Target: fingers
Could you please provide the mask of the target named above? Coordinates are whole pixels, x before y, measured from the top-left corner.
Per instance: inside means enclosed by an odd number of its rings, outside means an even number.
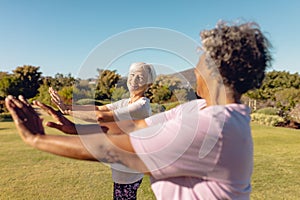
[[[21,95],[19,95],[18,98],[23,104],[23,106],[26,106],[26,109],[33,114],[35,114],[37,117],[38,115],[36,112],[27,100],[28,99],[26,99]]]
[[[22,137],[25,137],[25,133],[29,131],[30,134],[36,134],[36,133],[40,134],[44,134],[44,130],[42,125],[42,121],[39,117],[38,115],[31,106],[25,99],[23,96],[19,96],[19,100],[11,96],[9,96],[5,99],[5,103],[7,108],[11,114],[16,126],[22,134]]]
[[[60,97],[57,92],[58,91],[56,91],[51,87],[50,86],[49,91],[51,98],[52,98],[56,101],[60,101]]]
[[[61,99],[58,97],[52,94],[50,94],[52,102],[56,104],[57,105],[61,104]]]
[[[49,91],[50,95],[57,95],[57,92],[51,87],[49,87],[48,93]]]
[[[11,114],[12,117],[15,122],[18,123],[21,121],[22,121],[17,112],[18,108],[13,101],[12,101],[14,97],[10,95],[5,99],[5,103],[6,107]]]
[[[62,130],[62,125],[52,122],[47,122],[45,125],[49,127],[54,128],[60,130]]]
[[[45,111],[56,120],[60,121],[59,118],[60,118],[58,112],[51,107],[38,101],[34,101],[33,104],[39,107]],[[57,130],[62,130],[62,125],[58,123],[50,122],[46,122],[45,125],[49,127],[59,129]]]
[[[56,120],[59,122],[55,124],[61,124],[67,121],[66,120],[66,119],[62,114],[55,110],[53,108],[38,101],[34,101],[33,104],[39,107],[45,111]]]
[[[51,93],[54,91],[52,87],[49,87],[48,92]]]
[[[51,86],[49,89],[50,97],[51,95],[51,100],[59,109],[62,113],[67,114],[65,113],[67,109],[67,108],[65,104],[63,103],[61,98],[57,92],[58,91],[55,91]]]
[[[24,103],[10,95],[6,98],[6,105],[8,109],[11,113],[15,122],[20,123],[24,123],[22,122],[27,121],[26,113],[28,108],[28,105],[25,105]]]
[[[58,116],[58,112],[53,109],[53,108],[42,103],[38,101],[34,101],[33,103],[35,103],[33,104],[39,107],[45,111],[50,115],[54,117],[57,117]]]
[[[50,86],[48,91],[51,97],[52,102],[56,104],[57,105],[61,104],[61,99],[57,92],[58,91],[56,91],[51,87]]]
[[[57,104],[60,104],[61,102],[61,101],[60,97],[55,94],[50,94],[52,101],[53,101]]]

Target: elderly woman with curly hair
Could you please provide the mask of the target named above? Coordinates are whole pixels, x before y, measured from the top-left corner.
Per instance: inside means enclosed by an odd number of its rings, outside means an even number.
[[[253,166],[253,147],[250,124],[250,109],[240,102],[241,95],[251,89],[259,87],[264,77],[266,67],[270,64],[271,58],[269,51],[270,45],[257,25],[253,23],[248,23],[237,25],[230,25],[221,22],[215,29],[201,31],[203,53],[195,69],[197,81],[197,92],[203,99],[195,100],[181,105],[170,110],[133,123],[125,121],[117,125],[113,123],[100,125],[107,127],[106,133],[119,133],[114,135],[104,133],[94,134],[88,134],[97,132],[92,126],[84,127],[68,124],[69,129],[75,131],[82,131],[86,134],[79,136],[65,137],[45,134],[39,118],[22,97],[16,99],[10,96],[6,100],[6,104],[14,119],[20,135],[25,142],[38,149],[62,156],[85,160],[89,160],[120,163],[150,175],[152,188],[157,199],[249,199],[251,190],[251,178]],[[35,103],[56,117],[58,116],[51,108],[39,103]]]

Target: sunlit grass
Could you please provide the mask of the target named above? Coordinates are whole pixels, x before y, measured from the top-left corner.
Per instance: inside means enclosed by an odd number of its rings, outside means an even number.
[[[300,130],[295,130],[284,128],[277,128],[257,125],[253,125],[252,129],[254,141],[254,171],[252,179],[253,192],[252,193],[252,199],[299,199],[300,197]]]
[[[60,157],[36,150],[23,143],[17,133],[13,122],[0,122],[0,174],[0,199],[65,199],[112,199],[113,184],[111,177],[111,171],[109,167],[103,164],[95,162],[87,162],[64,158]],[[150,187],[149,178],[145,177],[141,186],[138,192],[139,199],[155,199]],[[47,132],[58,134],[60,133],[52,129],[46,129]],[[47,117],[46,119],[51,119]]]
[[[23,143],[17,134],[13,122],[0,122],[0,184],[0,199],[88,199],[112,199],[112,184],[110,168],[100,163],[80,161],[60,157],[36,150]],[[254,142],[254,159],[255,165],[252,180],[253,191],[250,199],[296,199],[300,197],[300,131],[283,128],[275,128],[257,125],[252,125]],[[150,187],[149,178],[145,177],[142,185],[138,193],[138,199],[145,200],[155,199]],[[52,129],[47,129],[46,132],[58,134],[60,133]],[[46,117],[46,120],[51,118]]]

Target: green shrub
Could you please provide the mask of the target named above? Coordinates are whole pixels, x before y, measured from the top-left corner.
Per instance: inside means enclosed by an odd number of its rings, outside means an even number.
[[[284,122],[284,119],[283,118],[276,115],[270,115],[259,113],[252,113],[251,116],[251,121],[262,125],[271,126],[275,126],[280,122]]]
[[[272,107],[265,107],[267,108],[262,108],[256,111],[255,113],[258,113],[268,115],[277,115],[277,109],[276,109]]]
[[[151,106],[152,114],[154,114],[162,112],[166,110],[166,109],[163,105],[156,103],[151,103],[150,106]]]

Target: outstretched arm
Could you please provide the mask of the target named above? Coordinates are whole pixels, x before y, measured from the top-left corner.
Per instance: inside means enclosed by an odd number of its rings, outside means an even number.
[[[55,90],[51,87],[50,86],[48,91],[51,97],[51,101],[56,105],[63,114],[71,114],[73,110],[80,111],[92,111],[97,110],[106,111],[110,110],[104,106],[86,105],[68,105],[63,102],[62,99],[56,90]]]
[[[114,135],[108,135],[102,132],[101,133],[87,134],[76,136],[46,135],[45,134],[42,124],[42,120],[30,105],[26,101],[21,95],[18,100],[11,96],[6,98],[5,103],[12,116],[19,134],[25,143],[26,143],[37,149],[61,156],[83,160],[100,161],[112,163],[120,163],[145,173],[148,169],[135,153],[130,141],[128,134]]]
[[[114,116],[113,111],[104,111],[94,110],[90,111],[74,110],[69,113],[72,114],[72,116],[78,119],[80,119],[89,122],[108,122],[115,121],[115,117]]]
[[[99,124],[76,124],[76,125],[51,107],[42,103],[38,101],[34,101],[33,103],[34,105],[39,107],[49,114],[56,122],[46,122],[46,125],[50,127],[55,128],[65,133],[75,135],[79,134],[81,135],[85,134],[96,133],[100,131],[111,134],[122,134],[126,133],[129,134],[129,133],[139,129],[147,127],[147,125],[144,119],[138,120],[126,120],[122,121],[101,123],[101,127]]]
[[[110,121],[114,121],[114,119],[113,112],[108,109],[108,107],[104,105],[103,106],[87,105],[66,105],[62,100],[57,91],[55,90],[51,87],[50,86],[48,91],[51,97],[51,101],[56,105],[61,112],[62,113],[68,115],[72,115],[79,119],[90,122],[105,121],[105,122]]]

